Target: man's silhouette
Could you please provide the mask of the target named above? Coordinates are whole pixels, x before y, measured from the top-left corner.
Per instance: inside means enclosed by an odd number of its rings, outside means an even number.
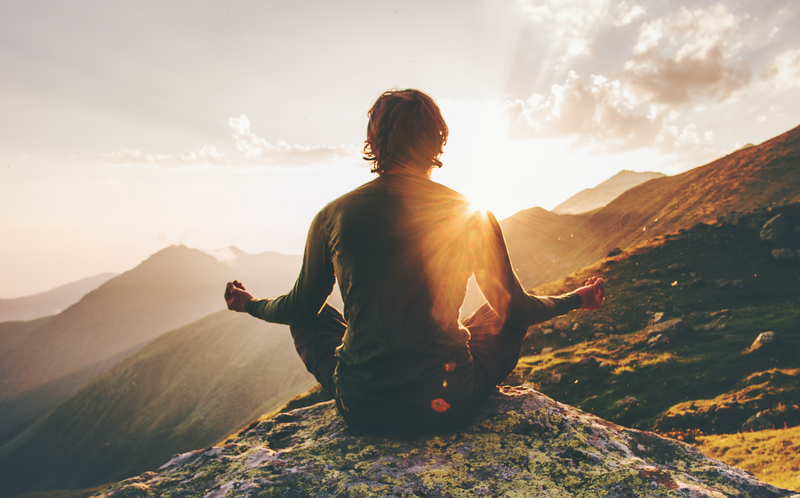
[[[537,297],[525,293],[512,269],[501,229],[493,214],[474,208],[466,197],[430,179],[432,168],[443,166],[439,159],[449,134],[437,104],[423,92],[412,89],[382,93],[371,108],[364,153],[378,177],[328,204],[315,218],[308,233],[302,269],[295,285],[288,294],[272,299],[255,299],[238,280],[227,284],[225,298],[229,308],[272,322],[289,324],[298,353],[311,373],[335,399],[339,411],[350,426],[375,433],[414,433],[452,429],[465,422],[492,388],[504,380],[516,366],[527,327],[577,309],[599,309],[604,299],[604,281],[594,277],[573,293],[555,297]],[[461,323],[458,315],[472,274],[488,302]],[[343,314],[325,303],[337,281],[344,301]]]

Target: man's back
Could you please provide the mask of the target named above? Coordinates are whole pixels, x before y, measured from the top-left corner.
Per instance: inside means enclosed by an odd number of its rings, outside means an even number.
[[[424,177],[386,174],[333,202],[324,209],[316,221],[319,236],[329,241],[331,258],[345,305],[344,315],[348,325],[341,348],[337,352],[340,362],[335,379],[341,395],[362,397],[383,394],[398,387],[402,396],[406,386],[412,392],[417,383],[447,360],[461,366],[470,361],[467,345],[469,333],[458,324],[459,311],[473,267],[468,236],[478,216],[463,196]]]

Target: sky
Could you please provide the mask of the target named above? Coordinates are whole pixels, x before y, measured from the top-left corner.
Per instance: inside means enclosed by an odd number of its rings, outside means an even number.
[[[128,271],[157,250],[177,243],[208,250],[235,246],[250,253],[269,251],[300,255],[311,218],[328,202],[374,177],[361,156],[369,106],[389,88],[418,88],[436,99],[450,128],[450,139],[432,179],[459,190],[503,217],[537,205],[549,210],[584,188],[592,187],[624,169],[678,174],[752,143],[759,144],[800,124],[800,2],[761,0],[696,1],[538,0],[376,1],[139,1],[134,2],[6,0],[0,3],[0,298],[22,297],[103,272]]]

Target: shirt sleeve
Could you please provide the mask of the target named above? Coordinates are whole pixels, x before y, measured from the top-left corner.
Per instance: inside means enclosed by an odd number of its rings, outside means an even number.
[[[527,326],[545,321],[579,308],[582,304],[582,298],[574,293],[557,296],[544,297],[531,295],[524,291],[512,267],[500,225],[491,212],[481,212],[475,222],[478,226],[471,231],[477,239],[470,244],[473,249],[473,259],[475,263],[475,275],[477,283],[490,305],[508,324],[518,326]]]
[[[312,321],[318,314],[326,302],[333,289],[335,277],[323,212],[320,212],[312,222],[306,241],[302,267],[296,283],[289,293],[273,299],[254,299],[245,304],[245,311],[255,317],[270,322],[291,325],[300,325]]]

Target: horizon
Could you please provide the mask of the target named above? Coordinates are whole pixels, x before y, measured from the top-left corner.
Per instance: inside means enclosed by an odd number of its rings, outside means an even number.
[[[537,205],[549,210],[578,192],[596,186],[622,170],[660,172],[671,176],[708,163],[749,143],[758,144],[796,127],[800,121],[800,33],[791,29],[800,19],[800,5],[785,1],[766,2],[698,1],[653,5],[605,1],[486,1],[467,2],[409,2],[392,6],[355,2],[333,5],[309,1],[287,5],[232,5],[182,2],[111,5],[96,1],[49,4],[15,1],[0,5],[2,86],[0,210],[4,243],[0,247],[0,299],[24,297],[101,273],[126,271],[164,247],[181,244],[210,251],[235,246],[248,253],[301,254],[310,220],[328,202],[374,177],[360,155],[368,109],[379,93],[393,87],[417,87],[437,100],[452,134],[442,158],[445,165],[432,178],[477,200],[503,218]]]

